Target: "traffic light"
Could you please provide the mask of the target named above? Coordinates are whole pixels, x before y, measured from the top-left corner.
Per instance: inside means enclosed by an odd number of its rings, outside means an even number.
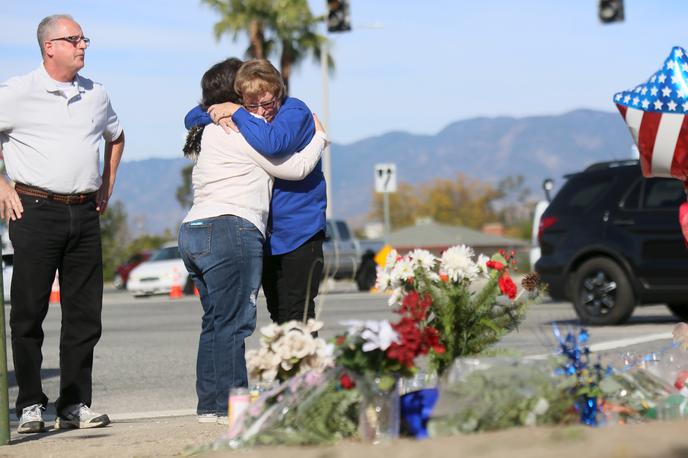
[[[349,10],[349,0],[327,0],[328,13],[327,28],[328,32],[343,32],[351,30],[351,24]]]
[[[606,23],[619,22],[624,20],[624,9],[623,0],[599,0],[598,16],[601,22]]]

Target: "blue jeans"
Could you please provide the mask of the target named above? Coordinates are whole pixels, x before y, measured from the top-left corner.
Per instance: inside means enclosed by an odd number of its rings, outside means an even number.
[[[179,231],[179,247],[184,263],[200,294],[203,313],[197,360],[197,375],[196,388],[198,399],[197,414],[213,413],[226,417],[228,410],[228,394],[230,387],[247,387],[248,381],[245,357],[245,339],[252,334],[256,326],[256,299],[261,280],[262,259],[264,239],[260,231],[245,219],[230,214],[216,217],[184,223]]]

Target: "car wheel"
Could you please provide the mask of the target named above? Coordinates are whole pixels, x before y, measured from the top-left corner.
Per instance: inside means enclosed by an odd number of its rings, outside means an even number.
[[[688,321],[688,303],[671,303],[666,305],[674,315],[684,321]]]
[[[635,307],[635,296],[627,276],[623,269],[615,262],[608,258],[592,258],[582,264],[575,274],[572,291],[575,310],[579,318],[584,324],[599,325],[611,325],[625,322],[631,315]]]
[[[119,289],[123,289],[125,286],[122,280],[122,278],[120,274],[116,274],[113,280],[113,284],[115,288]]]

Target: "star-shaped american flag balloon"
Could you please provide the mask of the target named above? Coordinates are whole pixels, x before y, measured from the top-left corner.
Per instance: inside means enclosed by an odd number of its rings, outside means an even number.
[[[615,94],[614,101],[625,120],[639,150],[641,167],[644,175],[650,177],[673,177],[684,181],[688,179],[688,56],[682,47],[674,47],[662,67],[645,82],[632,89]]]

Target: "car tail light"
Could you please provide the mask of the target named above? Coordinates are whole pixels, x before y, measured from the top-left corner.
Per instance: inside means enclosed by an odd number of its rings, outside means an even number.
[[[539,225],[538,230],[538,234],[537,238],[539,243],[543,242],[542,241],[542,238],[544,231],[553,225],[558,221],[558,218],[553,216],[549,216],[551,217],[545,217],[541,219]]]

